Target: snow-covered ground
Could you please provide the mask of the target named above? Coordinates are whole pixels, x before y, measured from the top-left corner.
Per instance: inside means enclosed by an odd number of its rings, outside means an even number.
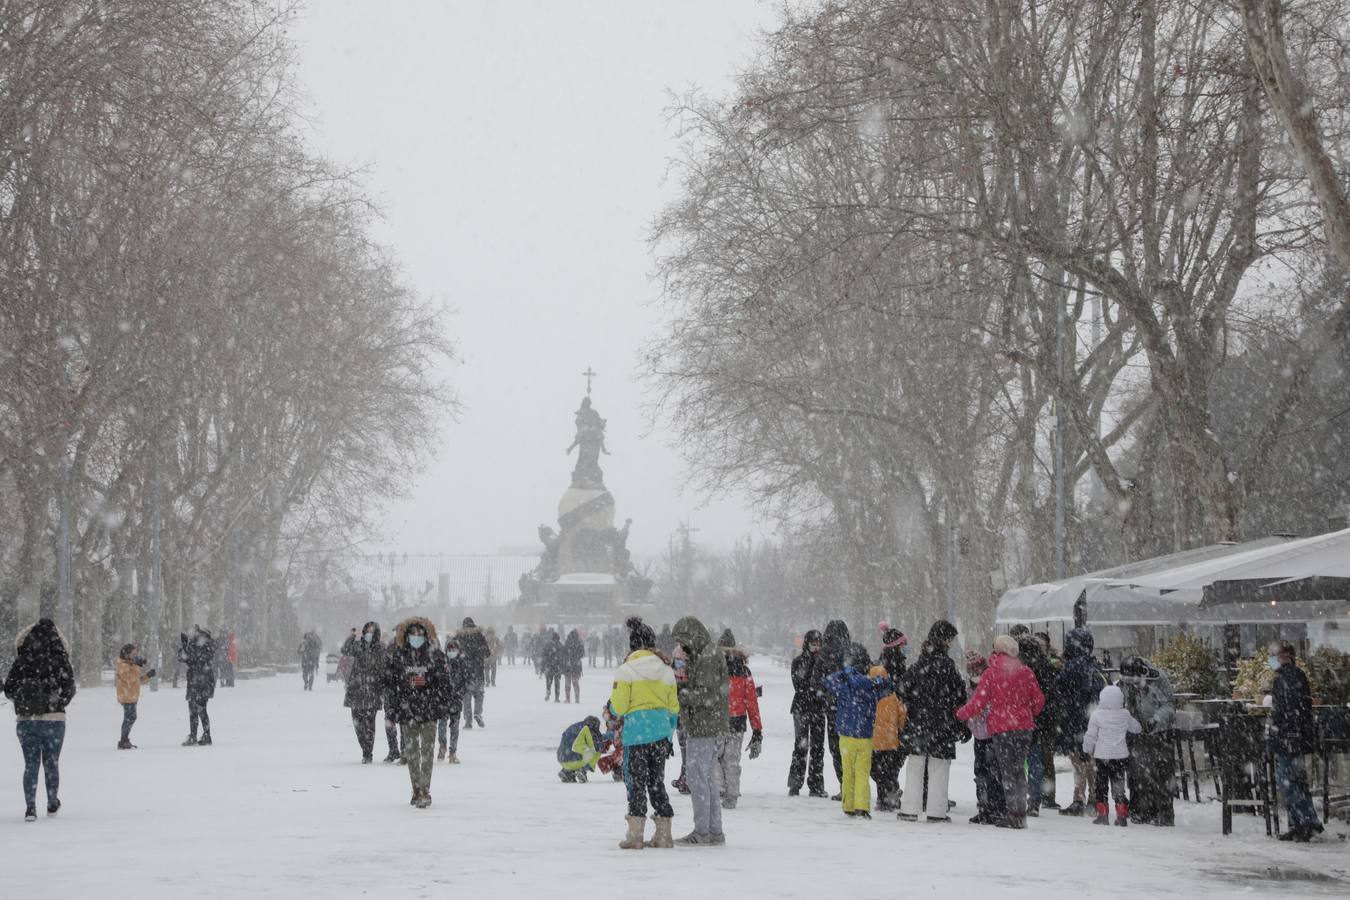
[[[411,809],[406,768],[381,763],[362,767],[339,684],[319,681],[313,693],[303,693],[298,674],[220,689],[211,705],[214,747],[182,748],[187,714],[181,691],[144,693],[130,753],[114,750],[121,713],[111,687],[82,690],[71,707],[62,766],[62,811],[57,819],[23,823],[18,742],[0,739],[0,787],[11,802],[0,808],[0,897],[128,897],[134,898],[444,896],[466,889],[497,897],[631,896],[638,892],[695,897],[1028,897],[1146,897],[1239,891],[1255,896],[1346,896],[1350,888],[1350,855],[1341,839],[1301,847],[1268,840],[1256,819],[1238,817],[1236,835],[1221,837],[1218,806],[1178,803],[1179,828],[1099,828],[1085,820],[1043,815],[1022,833],[968,825],[973,803],[969,744],[952,770],[957,819],[950,825],[907,824],[880,813],[872,822],[844,818],[836,802],[785,796],[790,740],[788,673],[759,658],[754,669],[764,687],[765,747],[761,759],[745,762],[744,795],[738,809],[725,812],[725,848],[619,851],[624,811],[623,785],[599,777],[584,785],[564,785],[557,780],[554,750],[563,727],[599,709],[609,690],[609,670],[585,670],[583,706],[548,703],[532,670],[504,667],[486,702],[487,727],[462,734],[459,766],[436,764],[431,810]],[[676,835],[689,830],[689,800],[675,795]],[[1071,776],[1060,773],[1061,797],[1071,789]]]

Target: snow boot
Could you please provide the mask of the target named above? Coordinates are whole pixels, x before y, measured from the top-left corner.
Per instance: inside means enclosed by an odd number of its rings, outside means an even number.
[[[809,797],[814,798],[826,799],[829,796],[824,789],[813,789],[809,791]]]
[[[1109,825],[1108,805],[1104,802],[1099,802],[1095,804],[1096,816],[1093,821],[1093,824],[1100,825]]]
[[[788,796],[795,797],[800,795],[800,788],[790,788],[788,792]]]
[[[436,759],[439,761],[445,761],[447,754],[446,748],[444,745],[440,745],[438,749]]]
[[[485,727],[485,723],[483,717],[480,715],[475,715],[474,720],[477,725],[480,729]]]
[[[1010,813],[996,822],[997,827],[1018,830],[1026,828],[1026,818],[1024,814]]]
[[[460,760],[458,759],[457,755],[452,753],[447,756],[447,762],[450,764],[459,764]]]
[[[671,786],[675,788],[680,794],[688,795],[691,792],[687,784],[686,776],[682,775],[671,782]]]
[[[672,819],[653,815],[652,819],[655,825],[655,834],[653,838],[644,845],[649,848],[673,848],[674,844],[672,833]]]
[[[1084,804],[1080,801],[1075,801],[1060,810],[1058,814],[1068,816],[1081,816],[1085,810]]]
[[[195,735],[189,735],[189,737],[183,742],[182,746],[195,746],[199,743]]]
[[[432,804],[432,798],[429,791],[424,790],[421,794],[419,802],[416,804],[416,808],[423,809],[430,808]]]
[[[209,732],[206,732],[198,742],[198,746],[210,746],[212,742],[211,736]]]
[[[1123,827],[1128,825],[1128,804],[1124,803],[1116,803],[1116,816],[1115,825]]]
[[[625,837],[618,845],[620,849],[629,850],[641,849],[645,846],[643,839],[643,831],[645,824],[645,817],[629,815],[625,817],[627,825],[627,831]]]
[[[27,806],[25,814],[25,822],[35,822],[37,818],[35,806]]]
[[[122,750],[137,749],[128,739],[121,739],[117,745],[117,749]]]
[[[366,755],[362,757],[361,764],[371,764],[373,761],[373,757],[370,755]]]
[[[61,804],[59,800],[49,803],[47,807],[47,817],[54,817],[58,814]]]

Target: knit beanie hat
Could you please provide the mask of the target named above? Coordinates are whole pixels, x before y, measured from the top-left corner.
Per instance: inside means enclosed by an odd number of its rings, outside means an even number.
[[[1017,658],[1019,654],[1019,646],[1016,638],[1006,634],[997,636],[993,642],[993,649],[995,653],[1000,653],[1010,657]]]
[[[736,640],[734,635],[730,628],[726,628],[717,641],[718,647],[729,648],[734,648],[736,645]]]
[[[643,622],[640,617],[635,616],[629,618],[626,623],[630,633],[629,637],[630,651],[655,648],[656,644],[655,634],[650,627]]]
[[[879,624],[879,630],[881,631],[883,648],[888,649],[907,646],[908,641],[907,636],[902,632],[892,627],[889,622],[884,621]]]

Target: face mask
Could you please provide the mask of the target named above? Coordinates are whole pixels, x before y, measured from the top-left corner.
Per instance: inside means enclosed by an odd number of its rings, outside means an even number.
[[[366,632],[363,636],[363,640],[368,643],[373,642],[374,638],[373,632]]]
[[[206,641],[205,637],[199,635],[196,639],[196,643],[199,645],[205,645]]]
[[[408,638],[408,642],[411,647],[415,649],[420,649],[425,643],[425,637],[421,635],[410,635]]]
[[[446,652],[449,659],[454,659],[458,658],[460,654],[458,650],[451,650]]]
[[[674,659],[674,669],[679,670],[685,669],[687,665],[686,660],[682,659]]]
[[[1270,669],[1277,670],[1281,667],[1281,665],[1277,656],[1272,655],[1268,657],[1267,664]]]

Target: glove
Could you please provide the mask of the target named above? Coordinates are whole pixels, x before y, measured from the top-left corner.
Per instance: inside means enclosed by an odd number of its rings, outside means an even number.
[[[972,732],[969,730],[964,728],[959,731],[958,739],[960,743],[967,743],[971,741],[973,736]]]
[[[157,670],[152,668],[148,672],[144,673],[146,678],[153,678],[157,675]]]
[[[748,746],[748,755],[751,760],[757,759],[761,755],[763,737],[761,731],[754,731]]]

